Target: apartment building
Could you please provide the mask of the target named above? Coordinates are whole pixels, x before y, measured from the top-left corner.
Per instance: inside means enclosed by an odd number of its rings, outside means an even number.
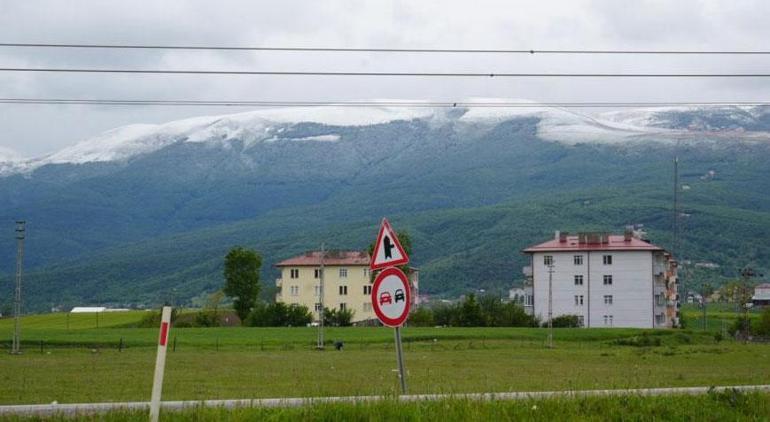
[[[526,296],[525,310],[547,322],[550,299],[553,318],[562,315],[577,315],[583,327],[613,327],[668,328],[678,326],[679,298],[677,292],[676,260],[662,248],[646,241],[636,232],[627,229],[623,235],[613,235],[605,233],[581,233],[574,235],[557,232],[554,239],[528,247],[522,251],[530,257],[530,265],[524,268]]]
[[[369,268],[370,258],[369,253],[357,251],[328,251],[323,254],[319,251],[311,251],[277,263],[276,267],[281,270],[281,277],[276,280],[277,291],[276,300],[288,304],[298,304],[306,306],[312,311],[314,320],[318,320],[321,307],[321,278],[323,265],[324,306],[328,309],[344,309],[353,311],[353,322],[359,322],[376,318],[372,308],[371,299],[372,279]],[[417,304],[419,293],[419,271],[411,267],[408,275],[412,285],[413,304]]]

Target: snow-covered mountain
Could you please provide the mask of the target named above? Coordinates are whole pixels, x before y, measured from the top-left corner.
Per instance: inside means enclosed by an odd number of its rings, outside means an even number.
[[[672,158],[679,156],[682,181],[690,188],[683,195],[689,236],[702,236],[700,258],[734,268],[719,251],[735,250],[734,256],[770,256],[741,241],[744,237],[768,238],[770,201],[765,193],[770,189],[770,129],[765,108],[666,108],[599,113],[581,109],[546,108],[533,104],[523,107],[488,107],[493,100],[482,99],[475,106],[441,107],[315,107],[262,110],[228,115],[199,117],[155,125],[132,125],[114,129],[44,157],[25,160],[6,150],[0,172],[16,175],[0,178],[0,221],[29,220],[29,297],[41,310],[61,305],[62,296],[75,303],[121,301],[155,303],[164,290],[174,289],[188,298],[221,287],[221,259],[228,247],[239,244],[257,248],[264,254],[266,280],[273,262],[317,245],[321,238],[340,248],[365,247],[382,216],[392,217],[415,236],[415,264],[420,266],[426,292],[461,294],[465,289],[510,287],[512,263],[522,258],[517,250],[554,229],[574,230],[587,225],[611,230],[639,222],[661,235],[669,228]],[[0,262],[14,262],[16,244],[0,241]],[[724,226],[732,229],[716,238],[712,235]],[[547,200],[545,208],[532,207]]]
[[[268,109],[228,115],[196,117],[157,125],[137,124],[116,128],[44,157],[22,160],[10,151],[0,151],[0,175],[31,171],[49,164],[80,164],[94,162],[120,161],[159,150],[176,143],[206,143],[227,147],[231,141],[238,140],[249,145],[260,142],[305,141],[335,142],[340,140],[340,135],[334,133],[304,134],[300,136],[288,134],[292,126],[301,123],[311,123],[331,127],[349,127],[375,125],[396,121],[422,120],[434,126],[449,125],[458,129],[488,129],[502,122],[519,118],[538,118],[537,133],[540,139],[568,144],[585,143],[624,143],[636,141],[672,142],[690,139],[717,139],[770,140],[770,114],[766,107],[682,107],[654,108],[594,113],[540,106],[535,103],[526,107],[493,107],[494,102],[512,103],[512,100],[490,99],[473,99],[463,104],[476,102],[484,105],[449,108],[419,107],[356,107],[332,106]]]

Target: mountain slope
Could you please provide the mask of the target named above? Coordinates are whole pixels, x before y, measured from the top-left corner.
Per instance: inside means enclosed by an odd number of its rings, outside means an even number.
[[[56,305],[107,301],[158,303],[171,295],[186,301],[220,285],[221,259],[228,248],[237,242],[263,251],[267,264],[325,241],[339,248],[366,247],[381,216],[393,217],[397,228],[407,228],[415,238],[414,263],[422,268],[425,291],[436,294],[457,294],[472,288],[501,289],[517,278],[521,248],[550,235],[553,230],[603,229],[620,230],[624,224],[645,223],[666,247],[666,230],[671,226],[672,158],[679,155],[682,173],[686,259],[715,261],[727,269],[753,262],[766,266],[767,248],[762,236],[767,230],[770,148],[761,125],[742,131],[656,126],[671,109],[594,116],[534,107],[530,109],[325,109],[262,111],[118,129],[51,156],[19,162],[0,180],[0,220],[27,219],[29,228],[26,262],[29,273],[28,303],[41,309]],[[0,243],[1,262],[13,263],[15,244]],[[712,115],[695,109],[683,112],[708,122]],[[764,110],[751,109],[756,121],[762,121]],[[11,265],[0,270],[11,275]],[[729,276],[728,270],[712,276]]]

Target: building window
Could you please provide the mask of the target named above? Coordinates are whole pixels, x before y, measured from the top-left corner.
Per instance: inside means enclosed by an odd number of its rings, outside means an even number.
[[[665,323],[665,314],[659,314],[655,316],[656,320],[656,324],[658,325],[661,325]]]
[[[347,309],[347,304],[345,303],[340,303],[339,308],[342,312],[343,311]]]
[[[298,296],[299,294],[299,286],[294,285],[296,286],[290,286],[290,292],[291,296]]]
[[[581,327],[585,326],[584,325],[584,316],[580,315],[579,317],[578,315],[578,325]]]
[[[546,266],[550,266],[554,264],[553,256],[549,255],[545,255],[544,258],[544,265]]]
[[[658,306],[665,306],[666,303],[665,296],[664,294],[660,294],[656,295],[656,298]]]
[[[371,271],[367,268],[364,268],[363,271],[364,277],[369,277],[369,271]]]
[[[314,285],[314,294],[316,297],[320,297],[320,290],[321,292],[320,286],[316,285],[315,287]]]
[[[574,296],[575,306],[581,306],[583,305],[584,297],[583,295],[576,295]]]
[[[371,312],[372,310],[372,303],[368,302],[364,302],[363,305],[363,311],[366,312]]]
[[[339,295],[347,295],[347,290],[348,292],[347,286],[339,286]]]
[[[526,295],[525,298],[525,306],[533,306],[534,300],[533,295]]]
[[[347,278],[348,274],[348,272],[347,268],[340,268],[339,271],[339,277],[342,278]]]
[[[579,266],[579,265],[583,265],[583,256],[581,255],[575,255],[574,258],[574,265]]]
[[[575,275],[574,278],[574,284],[577,286],[582,286],[583,284],[583,275]]]
[[[603,264],[606,265],[612,265],[612,255],[603,255]]]
[[[604,295],[604,303],[607,305],[612,305],[613,303],[613,296],[611,295]]]
[[[372,286],[370,285],[364,285],[363,288],[363,294],[366,295],[371,295],[372,290]]]
[[[613,325],[613,316],[611,315],[604,315],[603,317],[604,325],[607,326],[612,327]]]
[[[314,308],[316,312],[320,312],[321,310],[321,303],[315,303],[315,304]]]
[[[613,283],[613,276],[611,275],[604,275],[603,278],[603,284],[606,285],[612,285]]]
[[[322,271],[320,268],[318,268],[314,270],[314,278],[319,279],[321,277]]]
[[[295,279],[299,278],[299,269],[290,269],[290,277],[291,279]]]

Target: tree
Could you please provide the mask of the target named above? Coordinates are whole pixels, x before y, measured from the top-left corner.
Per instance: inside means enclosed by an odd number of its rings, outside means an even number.
[[[424,306],[416,308],[409,317],[408,321],[409,325],[419,327],[431,327],[435,325],[435,322],[433,312],[428,308]]]
[[[223,291],[227,296],[233,298],[233,305],[237,314],[242,321],[246,319],[257,300],[260,288],[259,281],[259,273],[261,266],[262,260],[261,256],[254,251],[240,247],[234,247],[228,253],[225,258],[225,266],[224,270],[225,284]]]

